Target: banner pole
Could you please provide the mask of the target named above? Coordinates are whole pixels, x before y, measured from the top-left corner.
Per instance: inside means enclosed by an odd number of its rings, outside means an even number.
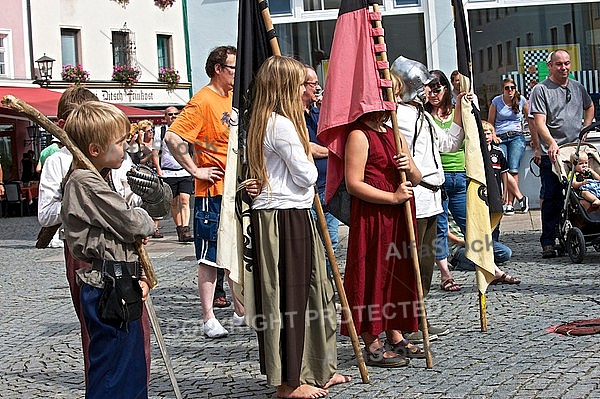
[[[426,355],[426,362],[427,368],[432,368],[433,364],[432,355],[430,349],[430,344],[427,318],[424,300],[417,247],[416,246],[415,227],[413,223],[411,201],[406,201],[404,206],[406,223],[409,236],[409,240],[410,256],[412,260],[416,284],[419,309],[421,331],[423,335],[423,344]],[[397,154],[402,148],[402,144],[398,127],[396,110],[391,110],[391,118]],[[390,87],[386,90],[389,101],[396,103],[393,89]],[[391,80],[391,76],[388,66],[382,70],[385,79]],[[384,63],[388,63],[387,51],[382,51],[380,54],[381,59]],[[384,36],[377,36],[377,40],[378,44],[385,44]],[[406,175],[404,171],[400,171],[401,182],[406,182]],[[373,7],[374,12],[379,13],[379,5],[374,2]],[[382,28],[382,22],[379,20],[375,22],[375,28]]]

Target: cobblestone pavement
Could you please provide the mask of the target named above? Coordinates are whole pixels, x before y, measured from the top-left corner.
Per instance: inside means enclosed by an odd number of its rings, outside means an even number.
[[[573,320],[600,317],[600,302],[598,292],[600,254],[590,249],[582,265],[574,265],[565,257],[542,261],[538,242],[539,232],[525,229],[501,236],[514,251],[514,260],[505,266],[506,271],[523,279],[521,286],[495,285],[488,290],[488,332],[480,333],[477,296],[474,273],[456,272],[454,277],[464,287],[460,292],[448,293],[439,290],[439,275],[434,275],[434,286],[426,304],[432,325],[451,327],[451,333],[432,343],[434,366],[427,370],[424,360],[413,360],[408,367],[390,370],[369,368],[372,383],[362,385],[348,338],[339,337],[339,371],[354,378],[351,383],[331,388],[331,398],[600,398],[600,336],[566,337],[547,332],[550,326]],[[36,217],[0,218],[0,398],[68,398],[83,397],[83,372],[79,328],[70,299],[65,276],[62,249],[34,249],[38,226]],[[177,244],[174,226],[167,219],[162,223],[166,238],[152,241],[147,247],[161,283],[152,295],[181,389],[185,398],[219,398],[274,397],[274,388],[267,386],[259,371],[256,336],[247,328],[234,328],[231,324],[232,309],[217,310],[217,315],[232,332],[228,339],[212,340],[202,337],[202,322],[196,284],[196,266],[192,244]],[[152,382],[149,390],[152,398],[174,398],[158,347],[153,340]]]

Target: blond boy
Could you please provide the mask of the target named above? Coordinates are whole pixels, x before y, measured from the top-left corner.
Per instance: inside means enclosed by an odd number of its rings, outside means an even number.
[[[110,104],[94,101],[89,101],[75,108],[65,123],[65,129],[74,143],[102,174],[104,179],[86,168],[77,160],[73,161],[72,172],[68,175],[64,189],[61,216],[65,231],[65,239],[74,257],[91,265],[76,271],[81,283],[80,300],[85,323],[90,336],[89,353],[90,364],[86,386],[86,398],[130,397],[147,398],[147,372],[141,321],[142,302],[148,294],[148,287],[140,267],[134,245],[137,240],[145,240],[154,230],[153,220],[145,209],[130,206],[120,194],[112,189],[110,170],[119,168],[124,160],[125,142],[129,132],[129,121],[122,111]],[[133,191],[140,195],[143,201],[148,199],[149,194],[156,194],[157,187],[141,192],[133,180],[128,178]]]

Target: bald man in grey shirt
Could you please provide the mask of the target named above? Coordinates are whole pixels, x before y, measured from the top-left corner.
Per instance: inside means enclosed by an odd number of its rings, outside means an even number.
[[[541,210],[542,226],[542,234],[540,238],[543,258],[552,258],[556,256],[556,251],[554,247],[556,238],[556,231],[560,218],[563,200],[561,187],[558,178],[552,171],[552,166],[559,152],[559,146],[568,143],[576,141],[583,126],[591,124],[594,114],[594,108],[591,98],[584,87],[578,82],[568,77],[571,70],[571,60],[568,51],[559,49],[550,53],[547,61],[549,72],[549,77],[535,86],[530,97],[530,112],[533,116],[534,130],[532,136],[532,142],[535,146],[536,156],[541,159],[540,166],[541,188],[540,197],[543,201]]]

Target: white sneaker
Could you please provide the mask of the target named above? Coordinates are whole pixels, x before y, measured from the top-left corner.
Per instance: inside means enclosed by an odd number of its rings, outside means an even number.
[[[513,215],[515,214],[514,209],[515,208],[511,205],[507,205],[504,211],[504,215]]]
[[[232,322],[233,326],[238,327],[242,327],[246,325],[245,320],[245,316],[238,316],[237,313],[234,312],[232,318]]]
[[[217,319],[213,317],[204,323],[203,327],[204,335],[210,338],[220,338],[228,336],[228,332],[220,323]]]
[[[50,248],[64,248],[64,244],[63,240],[59,239],[53,238],[50,242],[48,246]]]

